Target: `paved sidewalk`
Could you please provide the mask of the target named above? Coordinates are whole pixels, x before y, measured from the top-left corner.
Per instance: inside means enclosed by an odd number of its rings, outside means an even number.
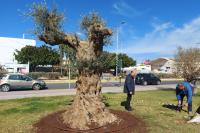
[[[23,98],[34,97],[38,97],[53,96],[70,95],[74,95],[76,94],[76,90],[74,89],[52,89],[50,90],[46,89],[48,90],[41,90],[37,91],[33,90],[19,91],[1,92],[0,93],[0,100],[15,99]],[[140,86],[136,86],[136,91],[142,91],[157,90],[161,90],[174,89],[176,85],[175,84],[171,84],[169,85],[158,85]],[[122,86],[120,87],[103,87],[102,92],[105,93],[121,93],[123,92],[123,88]]]

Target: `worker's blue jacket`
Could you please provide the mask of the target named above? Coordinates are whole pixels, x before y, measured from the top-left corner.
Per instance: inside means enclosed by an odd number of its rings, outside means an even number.
[[[179,84],[176,86],[176,94],[177,100],[183,100],[183,97],[186,96],[187,98],[187,103],[192,103],[192,98],[193,88],[190,83],[186,82],[182,82],[181,84],[186,88],[183,90],[181,90],[178,88]]]

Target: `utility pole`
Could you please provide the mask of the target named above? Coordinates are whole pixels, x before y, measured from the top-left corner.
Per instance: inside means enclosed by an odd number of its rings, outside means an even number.
[[[119,41],[118,35],[119,36],[118,34],[119,30],[118,32],[119,29],[117,27],[117,32],[116,41],[117,45],[116,56],[116,68],[115,72],[117,73],[115,73],[117,78],[118,74],[118,49],[119,45],[118,47],[119,43],[118,45]]]

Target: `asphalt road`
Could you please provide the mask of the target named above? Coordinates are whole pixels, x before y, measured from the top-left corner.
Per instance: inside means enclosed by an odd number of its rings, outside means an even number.
[[[51,83],[47,84],[48,89],[69,89],[69,84],[67,83]],[[110,87],[119,86],[119,82],[108,82],[106,83],[102,83],[102,86],[105,87]],[[162,84],[160,85],[170,85],[174,84],[175,85],[181,81],[164,81],[160,83]],[[70,84],[70,89],[73,89],[75,86],[75,84],[73,83]],[[123,82],[122,85],[124,84]]]

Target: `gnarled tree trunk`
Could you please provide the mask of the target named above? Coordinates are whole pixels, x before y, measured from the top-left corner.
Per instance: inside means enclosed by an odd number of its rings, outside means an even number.
[[[104,103],[103,103],[100,95],[101,93],[101,83],[100,78],[101,72],[99,72],[95,70],[89,70],[79,69],[79,77],[76,83],[76,88],[77,92],[72,105],[63,115],[64,123],[69,124],[72,128],[87,129],[89,128],[89,125],[94,124],[99,125],[97,126],[102,126],[108,123],[111,123],[117,120],[116,116],[110,113],[108,109],[106,109]],[[95,51],[93,46],[95,46],[93,44],[89,43],[82,43],[84,44],[80,44],[80,46],[77,52],[77,59],[86,60],[94,60],[96,57]]]
[[[76,86],[77,92],[75,93],[77,93],[74,99],[74,101],[71,107],[63,114],[64,122],[68,124],[73,128],[86,129],[88,129],[90,124],[97,124],[98,126],[102,126],[108,123],[110,123],[114,122],[117,118],[106,109],[104,104],[100,96],[101,89],[99,75],[94,73],[85,73],[80,75],[79,78],[77,82],[77,88]]]

